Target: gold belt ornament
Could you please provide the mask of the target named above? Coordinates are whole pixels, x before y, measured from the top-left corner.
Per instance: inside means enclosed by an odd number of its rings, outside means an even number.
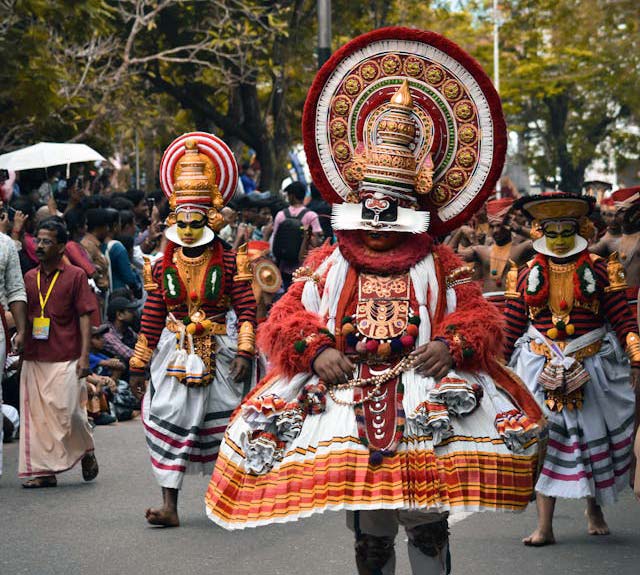
[[[201,335],[193,334],[194,340],[202,337],[208,337],[212,335],[227,335],[227,330],[226,323],[222,323],[212,322],[211,328],[207,332],[206,334]],[[180,322],[172,320],[168,320],[166,324],[167,329],[173,333],[179,333],[186,327]]]
[[[602,340],[599,340],[580,349],[573,353],[569,354],[573,358],[580,362],[589,357],[596,355],[600,350],[602,346]],[[533,340],[530,343],[530,350],[537,355],[543,356],[551,360],[553,356],[552,352],[545,343],[539,343]],[[554,342],[560,349],[562,352],[566,348],[569,342],[563,341],[565,342]]]

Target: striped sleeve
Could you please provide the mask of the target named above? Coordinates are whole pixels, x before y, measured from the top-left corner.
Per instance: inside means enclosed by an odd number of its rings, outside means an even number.
[[[251,281],[234,281],[233,279],[237,272],[236,261],[236,254],[232,251],[225,250],[223,258],[225,269],[225,274],[230,284],[229,293],[231,305],[235,312],[238,319],[238,326],[248,321],[256,328],[257,322],[256,316],[257,308],[257,304],[254,295]],[[239,350],[238,355],[242,355],[246,357],[251,357],[251,354]]]
[[[154,266],[153,271],[153,278],[159,287],[154,292],[149,292],[143,310],[141,321],[141,332],[147,339],[149,348],[155,349],[166,322],[167,312],[166,304],[163,297],[162,284],[162,261],[158,261]]]
[[[526,305],[524,299],[529,268],[526,266],[521,269],[519,273],[516,292],[519,292],[521,297],[507,300],[506,308],[504,313],[506,322],[505,328],[504,357],[508,361],[512,355],[516,342],[524,333],[527,327],[528,320],[527,319]]]
[[[625,346],[625,340],[628,333],[637,331],[636,322],[630,308],[627,300],[625,290],[606,293],[605,288],[609,286],[609,282],[606,263],[605,260],[597,260],[594,264],[598,284],[602,291],[602,312],[615,331],[618,338],[623,347]]]

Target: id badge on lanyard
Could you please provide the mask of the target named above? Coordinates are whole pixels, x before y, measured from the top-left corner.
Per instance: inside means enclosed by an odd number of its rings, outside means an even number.
[[[50,331],[50,318],[44,317],[36,317],[33,321],[32,338],[38,340],[48,340]]]
[[[37,277],[37,285],[41,308],[41,316],[33,319],[32,334],[32,338],[36,340],[49,340],[51,320],[44,315],[46,305],[51,295],[54,286],[60,273],[60,270],[57,271],[53,278],[45,296],[43,297],[41,290],[41,281],[40,270],[38,270]]]

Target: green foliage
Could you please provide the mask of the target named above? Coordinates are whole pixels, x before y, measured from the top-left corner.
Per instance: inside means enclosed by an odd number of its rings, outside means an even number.
[[[135,133],[141,134],[144,149],[161,149],[178,133],[193,129],[211,130],[223,136],[240,155],[248,147],[256,151],[263,170],[262,188],[272,188],[280,181],[290,145],[300,139],[301,116],[306,94],[316,72],[316,0],[163,0],[3,0],[9,9],[0,15],[0,57],[4,64],[0,73],[0,152],[40,140],[79,140],[93,142],[106,153],[131,149]],[[640,113],[640,54],[639,39],[640,6],[636,0],[502,0],[501,94],[510,129],[519,131],[526,142],[524,163],[531,166],[541,181],[570,191],[580,187],[585,169],[608,141],[615,148],[619,164],[625,156],[638,154],[638,136],[626,128]],[[493,70],[492,0],[370,0],[366,1],[332,0],[334,50],[355,36],[380,26],[405,25],[440,32],[465,48],[489,71]]]
[[[512,0],[502,3],[505,22],[500,31],[502,75],[501,94],[511,128],[521,132],[526,142],[525,164],[531,165],[541,183],[568,191],[579,191],[583,183],[585,170],[595,157],[604,154],[603,144],[612,145],[619,160],[630,154],[638,155],[637,138],[629,137],[628,124],[636,122],[640,111],[640,94],[637,89],[640,78],[640,48],[639,44],[640,6],[635,0]]]

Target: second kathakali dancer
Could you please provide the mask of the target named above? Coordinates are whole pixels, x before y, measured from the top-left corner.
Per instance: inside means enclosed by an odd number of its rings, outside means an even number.
[[[555,542],[552,523],[556,498],[587,498],[588,531],[592,534],[605,534],[609,531],[600,506],[616,501],[618,493],[627,485],[631,461],[634,414],[634,395],[630,381],[636,387],[640,382],[640,337],[625,297],[626,285],[624,269],[614,252],[607,261],[588,252],[586,236],[590,226],[591,198],[551,192],[546,195],[524,198],[518,202],[530,219],[541,227],[544,236],[533,243],[538,255],[519,272],[511,275],[507,293],[507,337],[506,356],[511,358],[509,364],[528,385],[543,407],[548,418],[549,441],[545,460],[536,486],[539,522],[538,527],[523,543],[537,547]]]
[[[162,260],[152,270],[148,262],[145,271],[145,288],[148,294],[142,317],[141,330],[130,365],[132,390],[140,397],[144,391],[145,369],[150,371],[149,385],[142,403],[143,422],[153,470],[163,494],[163,506],[146,510],[147,521],[153,525],[177,526],[179,522],[177,510],[178,493],[186,473],[211,474],[228,418],[252,386],[255,348],[256,305],[251,284],[254,275],[250,271],[246,245],[235,254],[215,235],[225,223],[219,211],[235,192],[237,180],[237,166],[231,150],[218,138],[210,134],[196,132],[181,136],[168,147],[161,161],[161,183],[172,210],[165,233],[169,241]]]

